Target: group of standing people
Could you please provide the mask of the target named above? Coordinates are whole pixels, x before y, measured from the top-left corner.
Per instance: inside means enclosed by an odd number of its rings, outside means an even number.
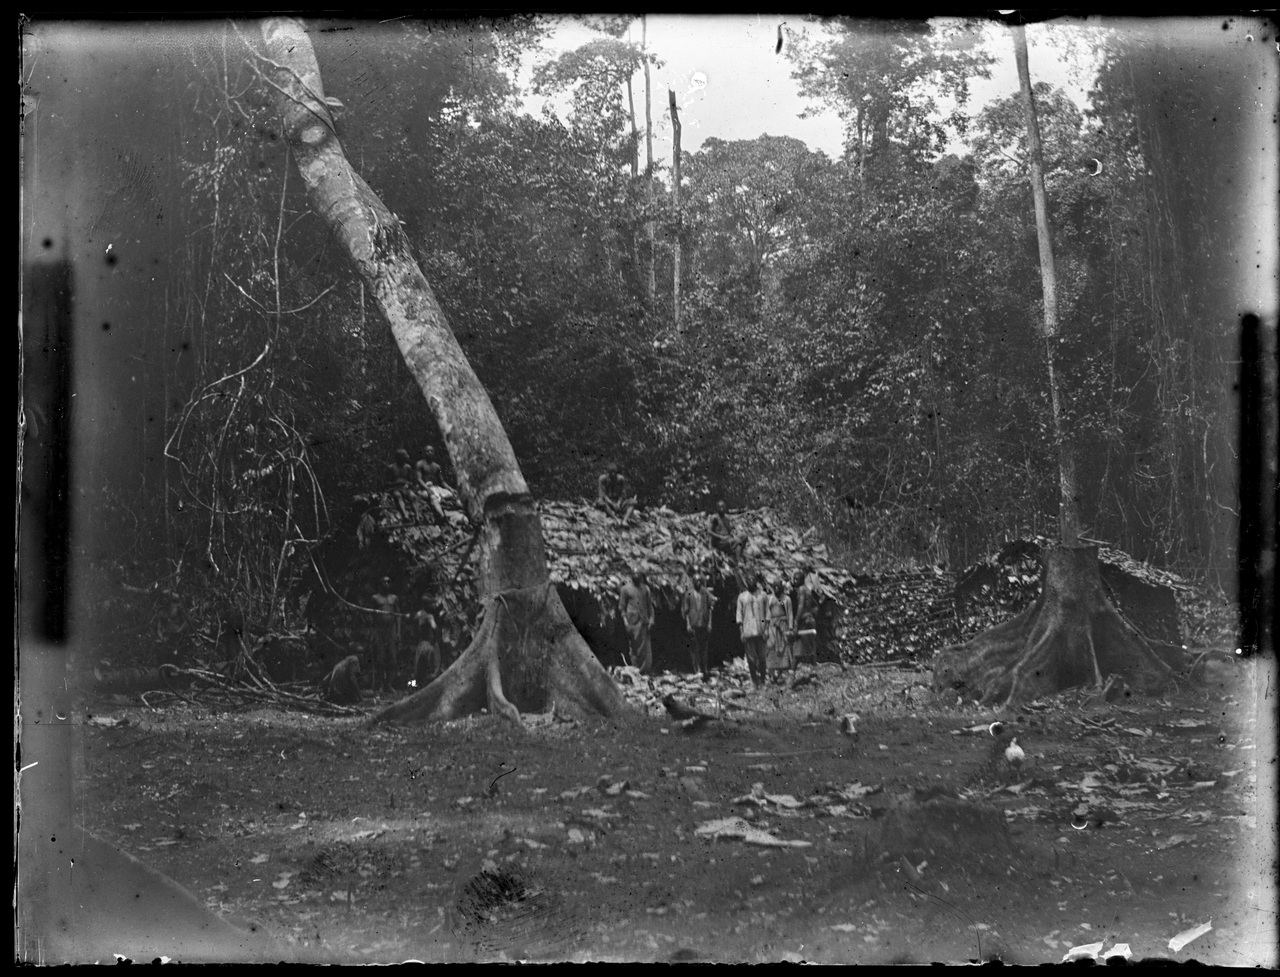
[[[396,685],[402,660],[408,658],[404,646],[409,645],[412,650],[412,673],[417,686],[423,686],[439,675],[446,664],[440,629],[434,615],[424,606],[411,615],[405,612],[389,577],[383,576],[371,595],[370,623],[368,629],[372,685],[376,688],[390,689]],[[406,630],[411,632],[406,642]],[[411,629],[405,626],[411,621]]]
[[[744,582],[736,604],[735,617],[752,681],[760,689],[772,675],[776,680],[803,662],[816,663],[818,602],[812,568],[807,567],[795,574],[789,590],[785,577],[778,577],[769,588],[763,574],[755,574],[748,584]],[[693,671],[706,679],[710,677],[709,646],[716,600],[707,575],[697,568],[689,571],[682,589],[680,609]],[[653,663],[651,631],[655,618],[655,602],[645,574],[636,570],[619,591],[619,610],[628,641],[628,662],[643,673],[651,672]]]
[[[651,673],[653,664],[652,645],[650,631],[654,622],[655,602],[644,571],[635,571],[619,591],[619,610],[627,636],[629,663],[643,673]],[[710,677],[709,648],[713,609],[716,599],[703,572],[695,569],[687,573],[681,596],[681,609],[693,671],[706,679]]]
[[[751,678],[756,688],[762,687],[771,675],[778,680],[786,672],[794,670],[801,661],[816,662],[817,597],[813,587],[812,569],[804,568],[793,580],[795,599],[788,591],[786,579],[780,575],[769,588],[763,574],[756,574],[748,587],[744,584],[737,600],[736,618]]]

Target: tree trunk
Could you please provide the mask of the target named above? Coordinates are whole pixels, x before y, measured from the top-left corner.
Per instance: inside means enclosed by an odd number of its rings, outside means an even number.
[[[631,136],[631,143],[630,166],[632,180],[638,179],[639,169],[639,141],[632,82],[629,76],[626,81],[626,85]]]
[[[1068,688],[1123,679],[1128,686],[1140,691],[1159,687],[1172,677],[1172,671],[1109,599],[1101,581],[1096,548],[1078,545],[1080,530],[1073,447],[1063,427],[1061,403],[1053,355],[1058,333],[1055,269],[1043,177],[1043,156],[1030,80],[1024,27],[1013,27],[1015,54],[1028,133],[1032,191],[1035,207],[1044,295],[1044,342],[1060,473],[1059,524],[1063,545],[1045,552],[1042,558],[1042,587],[1040,600],[1019,615],[961,645],[945,649],[934,658],[935,689],[958,688],[989,704],[1000,702],[1006,706]]]
[[[1121,615],[1106,593],[1099,571],[1096,547],[1060,547],[1045,550],[1042,556],[1042,591],[1037,601],[1020,614],[961,645],[942,650],[934,661],[934,687],[940,691],[950,688],[978,699],[985,705],[1011,705],[1073,687],[1103,684],[1109,676],[1117,676],[1136,691],[1156,691],[1174,676],[1171,668]]]
[[[1054,363],[1054,348],[1059,334],[1058,311],[1056,296],[1056,272],[1043,174],[1043,153],[1030,78],[1025,30],[1020,24],[1012,27],[1021,96],[1028,133],[1031,186],[1035,210],[1042,280],[1044,314],[1042,327],[1051,399],[1054,436],[1059,456],[1060,481],[1059,510],[1060,534],[1064,545],[1072,546],[1078,542],[1081,526],[1079,518],[1073,447],[1063,428],[1060,393]]]
[[[680,306],[681,246],[680,233],[681,133],[676,94],[673,90],[669,90],[669,104],[673,130],[673,172],[672,193],[673,211],[675,219],[675,235],[672,249],[673,261],[673,321],[677,335],[682,335],[683,331],[681,323]]]
[[[633,183],[639,178],[640,145],[634,101],[632,79],[628,76],[626,84],[631,135],[630,172]],[[630,257],[638,288],[643,288],[645,279],[644,264],[641,252],[640,233],[633,228],[630,235],[629,247]]]
[[[629,711],[624,698],[571,623],[547,574],[541,523],[510,444],[488,396],[463,353],[411,251],[400,223],[350,165],[335,132],[314,53],[305,29],[295,19],[273,18],[261,23],[266,55],[264,73],[313,209],[324,220],[350,258],[392,330],[402,354],[439,424],[468,514],[480,530],[480,584],[485,606],[483,621],[471,643],[450,669],[426,688],[374,715],[373,720],[430,720],[456,717],[485,705],[518,723],[520,711],[558,710],[569,715],[622,715]]]
[[[653,164],[650,66],[647,51],[647,18],[642,15],[642,52],[645,82],[646,150],[645,181],[645,197],[647,208],[652,209],[652,178]],[[656,291],[655,264],[655,240],[654,223],[651,218],[645,222],[645,233],[648,249],[645,285],[646,297],[650,303],[654,302]]]

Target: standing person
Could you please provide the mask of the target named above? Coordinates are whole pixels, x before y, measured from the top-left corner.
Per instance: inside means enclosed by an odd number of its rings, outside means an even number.
[[[619,590],[619,609],[627,634],[631,663],[643,674],[648,673],[652,666],[652,650],[650,638],[650,629],[654,620],[654,606],[646,575],[640,571],[634,571],[629,581]]]
[[[760,688],[764,683],[766,675],[765,669],[764,634],[766,615],[765,596],[762,591],[763,585],[763,577],[757,576],[754,582],[754,590],[744,588],[737,600],[736,616],[751,678],[756,688]]]
[[[785,578],[780,576],[774,582],[773,591],[767,601],[767,630],[766,634],[767,654],[767,667],[775,678],[781,678],[781,673],[794,667],[794,661],[791,653],[790,640],[794,625],[792,601],[786,591]]]
[[[399,602],[397,595],[393,592],[390,578],[383,576],[379,591],[372,595],[376,615],[373,630],[373,686],[389,689],[398,664],[400,647],[400,625]]]
[[[415,686],[422,689],[436,678],[443,669],[438,627],[435,617],[428,610],[420,609],[415,613],[415,622],[417,626],[419,639],[416,645],[413,665]]]
[[[795,576],[794,584],[796,591],[795,615],[797,636],[796,641],[795,659],[797,664],[801,661],[807,661],[811,666],[816,664],[817,637],[816,633],[818,605],[817,596],[810,583],[811,576],[801,569]]]
[[[682,615],[685,621],[690,644],[693,671],[700,674],[705,681],[710,678],[708,657],[710,632],[712,624],[712,610],[715,598],[705,583],[700,572],[696,568],[691,571],[689,587],[682,596]]]

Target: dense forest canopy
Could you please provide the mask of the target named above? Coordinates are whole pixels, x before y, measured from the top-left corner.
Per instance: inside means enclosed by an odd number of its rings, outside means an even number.
[[[644,507],[770,506],[799,526],[816,526],[833,556],[854,567],[917,562],[965,564],[1011,533],[1051,526],[1056,508],[1055,461],[1041,350],[1033,340],[1040,301],[1036,238],[1016,91],[978,106],[970,96],[1004,42],[970,23],[795,22],[780,47],[808,104],[838,112],[845,151],[835,159],[788,135],[720,139],[706,119],[699,148],[684,153],[680,211],[670,204],[671,159],[646,156],[644,64],[662,64],[624,17],[590,20],[596,38],[568,53],[549,50],[550,22],[527,17],[313,30],[315,46],[345,153],[398,218],[464,350],[493,399],[536,497],[589,498],[607,462],[627,471]],[[268,105],[250,29],[231,22],[159,32],[36,24],[23,50],[28,112],[24,164],[30,258],[46,234],[78,262],[78,379],[89,402],[76,475],[83,558],[141,585],[203,577],[262,621],[298,614],[319,543],[356,534],[363,495],[380,486],[397,447],[419,458],[439,437],[386,328],[307,204]],[[1090,536],[1180,572],[1231,585],[1236,517],[1234,385],[1238,327],[1228,268],[1251,250],[1242,154],[1259,123],[1251,88],[1275,79],[1201,25],[1167,35],[1150,30],[1057,29],[1098,65],[1085,105],[1043,80],[1036,86],[1060,279],[1063,367]],[[672,329],[673,244],[680,243],[681,333]],[[667,110],[666,88],[653,82],[654,127]],[[520,100],[538,92],[553,100],[531,114]],[[62,211],[61,198],[94,205]]]

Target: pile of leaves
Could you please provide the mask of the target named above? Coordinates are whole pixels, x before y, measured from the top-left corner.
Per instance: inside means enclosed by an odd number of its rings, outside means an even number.
[[[849,597],[838,630],[842,637],[847,657],[859,663],[873,663],[891,661],[913,662],[928,661],[934,653],[955,640],[956,622],[952,600],[953,576],[938,567],[925,567],[873,575],[859,575],[855,578],[856,588]]]

